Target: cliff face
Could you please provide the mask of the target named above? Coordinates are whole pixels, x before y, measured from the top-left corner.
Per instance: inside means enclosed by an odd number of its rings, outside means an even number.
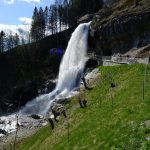
[[[121,1],[114,0],[114,1],[111,5],[107,6],[106,6],[97,13],[96,13],[91,25],[91,30],[90,34],[92,43],[92,48],[94,48],[97,53],[101,55],[111,55],[115,53],[124,53],[130,49],[144,46],[150,43],[150,1],[148,0],[119,0]]]

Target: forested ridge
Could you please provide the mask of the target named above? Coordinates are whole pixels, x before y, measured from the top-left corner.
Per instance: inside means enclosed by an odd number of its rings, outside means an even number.
[[[77,26],[77,20],[82,16],[86,14],[92,14],[96,12],[101,8],[103,4],[103,0],[55,0],[54,3],[49,6],[47,6],[44,8],[40,7],[40,8],[35,7],[33,11],[31,27],[30,28],[27,39],[22,38],[24,37],[18,37],[20,36],[16,33],[14,36],[12,33],[7,34],[3,31],[0,32],[0,53],[11,49],[19,45],[23,45],[26,43],[32,43],[40,40],[52,34],[55,34],[71,27]]]

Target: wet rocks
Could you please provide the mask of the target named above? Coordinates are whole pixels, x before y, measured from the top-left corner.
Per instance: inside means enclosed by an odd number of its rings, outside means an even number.
[[[40,119],[42,118],[38,115],[34,114],[30,116],[28,116],[34,119]]]
[[[40,87],[42,88],[38,89],[36,84],[32,81],[26,81],[26,83],[24,85],[18,86],[13,87],[12,90],[8,96],[5,97],[7,98],[1,98],[0,101],[0,116],[4,114],[9,114],[16,111],[26,104],[29,101],[33,99],[40,94],[45,94],[50,92],[54,89],[56,85],[56,81],[52,80],[48,80]]]
[[[56,81],[54,80],[49,80],[47,81],[46,81],[38,91],[38,94],[46,94],[52,91],[52,89],[53,91],[56,85]]]
[[[17,110],[22,106],[23,106],[29,101],[38,95],[37,88],[37,87],[35,83],[31,81],[26,81],[26,83],[24,85],[18,86],[13,87],[9,95],[6,96],[6,98],[2,98],[0,101],[1,104],[0,107],[1,114],[8,114],[13,112]]]
[[[5,130],[1,129],[0,130],[0,134],[7,135],[8,134]]]

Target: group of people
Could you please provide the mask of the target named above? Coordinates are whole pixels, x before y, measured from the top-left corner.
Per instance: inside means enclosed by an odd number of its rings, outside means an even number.
[[[85,99],[81,99],[79,96],[78,101],[81,108],[85,108],[87,104],[87,100]]]

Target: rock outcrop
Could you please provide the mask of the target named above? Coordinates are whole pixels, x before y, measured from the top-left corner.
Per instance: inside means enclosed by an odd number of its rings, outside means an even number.
[[[148,0],[124,0],[118,1],[120,2],[113,0],[115,1],[112,5],[103,7],[98,13],[96,13],[94,18],[93,19],[91,26],[90,38],[91,48],[94,48],[96,52],[97,53],[101,55],[112,55],[115,53],[124,53],[130,49],[135,47],[135,48],[144,46],[150,43],[150,1]]]

